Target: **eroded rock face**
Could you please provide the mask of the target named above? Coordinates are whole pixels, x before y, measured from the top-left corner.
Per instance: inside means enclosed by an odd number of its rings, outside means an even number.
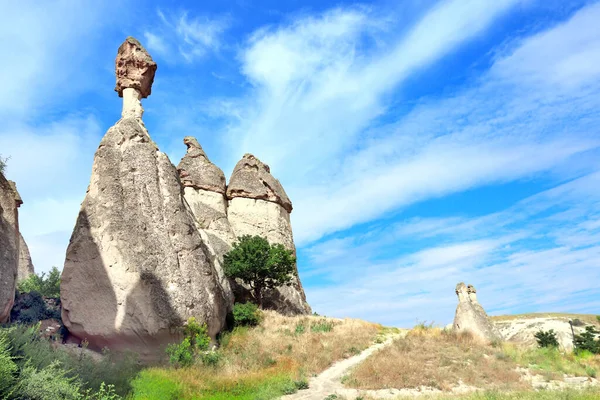
[[[177,167],[184,190],[184,196],[195,218],[198,229],[206,246],[206,252],[214,266],[227,301],[228,308],[232,308],[234,300],[233,293],[229,279],[225,276],[222,266],[223,255],[231,249],[231,244],[236,239],[227,217],[226,181],[223,171],[211,162],[196,139],[189,136],[184,138],[184,143],[187,147],[187,152]]]
[[[251,154],[246,154],[234,168],[227,191],[228,203],[227,216],[231,227],[237,237],[245,235],[258,235],[264,237],[271,243],[279,243],[295,253],[295,248],[290,220],[290,213],[292,209],[292,204],[280,183],[270,173],[269,167]],[[284,286],[272,291],[268,291],[264,297],[265,307],[275,309],[286,314],[304,314],[312,312],[306,301],[305,294],[296,270],[295,276],[291,286]],[[243,287],[237,286],[236,291],[236,297],[247,296]]]
[[[116,84],[115,91],[123,98],[123,90],[130,87],[140,93],[141,98],[147,98],[151,93],[151,87],[153,83],[157,65],[149,54],[140,43],[138,40],[129,36],[119,48],[116,60]]]
[[[227,190],[227,197],[231,199],[235,198],[258,199],[276,203],[282,206],[288,213],[292,213],[292,204],[279,181],[270,174],[270,167],[251,154],[245,154],[241,160],[236,165],[231,177]]]
[[[31,275],[35,273],[34,267],[28,247],[22,235],[19,234],[19,252],[18,275],[18,281],[24,280]]]
[[[118,350],[135,350],[145,358],[162,353],[166,344],[180,339],[177,330],[191,315],[208,325],[209,333],[213,338],[223,328],[227,311],[227,301],[216,272],[206,252],[206,247],[196,226],[192,213],[184,199],[178,172],[164,153],[160,152],[150,137],[141,119],[141,114],[129,113],[125,102],[123,117],[105,134],[95,155],[90,184],[68,247],[61,285],[62,319],[70,333],[77,338],[88,340],[92,348],[107,347]],[[126,69],[125,82],[139,80],[145,71]],[[132,41],[128,38],[119,51],[130,49]],[[149,66],[142,62],[139,68],[144,69]],[[117,60],[117,74],[122,67]],[[150,94],[150,87],[140,88]],[[134,95],[139,98],[144,97],[142,92]],[[139,89],[128,87],[135,92]]]
[[[493,323],[491,322],[482,306],[478,302],[474,286],[465,284],[461,282],[456,287],[456,293],[458,297],[459,303],[457,308],[453,325],[454,332],[470,332],[476,338],[483,342],[491,342],[500,339],[500,335]]]
[[[14,184],[6,179],[2,173],[0,173],[0,323],[7,321],[10,315],[10,311],[13,305],[14,301],[19,261],[19,254],[20,236],[18,224],[18,208],[22,202],[18,194],[15,190]]]

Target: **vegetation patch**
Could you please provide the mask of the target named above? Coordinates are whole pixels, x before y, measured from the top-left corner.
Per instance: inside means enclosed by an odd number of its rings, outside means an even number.
[[[268,399],[306,389],[308,385],[308,378],[322,372],[334,362],[347,356],[349,347],[359,352],[370,346],[382,327],[378,325],[356,320],[336,320],[310,316],[296,317],[286,317],[272,311],[264,311],[262,323],[256,327],[239,326],[222,336],[220,348],[214,353],[218,359],[217,365],[208,365],[203,359],[196,359],[192,365],[178,368],[154,368],[141,372],[132,384],[134,399]],[[294,334],[297,325],[306,327],[302,334]],[[313,330],[313,326],[320,327]]]
[[[448,391],[460,383],[481,388],[509,390],[515,390],[525,387],[516,371],[517,364],[508,357],[496,357],[497,349],[491,346],[481,345],[468,334],[458,334],[437,328],[422,325],[410,331],[405,338],[396,339],[393,343],[371,356],[355,369],[345,380],[346,385],[359,389],[410,388],[430,387]]]

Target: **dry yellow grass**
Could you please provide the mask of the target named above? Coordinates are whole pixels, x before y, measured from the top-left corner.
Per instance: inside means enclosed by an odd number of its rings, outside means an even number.
[[[417,328],[410,331],[405,338],[397,339],[393,344],[373,355],[355,369],[345,380],[346,385],[360,389],[408,388],[431,387],[446,391],[450,390],[461,383],[486,389],[512,390],[525,388],[525,384],[520,381],[520,376],[516,370],[516,364],[508,357],[498,356],[498,350],[491,346],[480,344],[467,334],[457,334],[437,328]]]
[[[227,393],[280,378],[295,379],[307,378],[323,371],[336,361],[353,355],[372,345],[383,328],[381,325],[350,319],[336,319],[312,316],[288,317],[266,310],[262,324],[255,328],[239,328],[223,336],[218,354],[221,358],[217,366],[212,367],[199,364],[188,368],[174,369],[154,369],[152,373],[176,383],[181,389],[183,398],[199,398],[198,393],[217,392]]]

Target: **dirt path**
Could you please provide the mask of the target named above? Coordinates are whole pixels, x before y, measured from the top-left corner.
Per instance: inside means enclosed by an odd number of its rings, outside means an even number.
[[[349,399],[353,399],[362,394],[374,395],[380,398],[386,398],[387,393],[392,393],[388,390],[368,391],[361,391],[354,389],[349,389],[344,387],[341,382],[342,377],[353,367],[359,364],[375,352],[391,344],[397,338],[406,335],[407,331],[403,331],[399,334],[390,335],[383,343],[373,345],[359,354],[350,358],[335,363],[329,368],[316,377],[310,379],[309,384],[309,389],[300,391],[295,394],[282,397],[281,400],[322,400],[331,394],[335,394]]]

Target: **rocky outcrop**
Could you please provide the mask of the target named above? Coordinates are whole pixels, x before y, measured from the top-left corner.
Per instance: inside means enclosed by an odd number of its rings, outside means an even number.
[[[123,116],[104,136],[95,155],[90,184],[68,247],[61,283],[62,319],[72,336],[87,340],[92,348],[108,347],[118,350],[135,350],[145,357],[161,354],[165,344],[179,339],[178,329],[191,315],[208,325],[209,334],[213,337],[223,328],[227,311],[227,301],[216,272],[205,251],[205,245],[195,225],[194,218],[183,196],[178,172],[166,155],[158,150],[143,123],[140,99],[150,94],[150,86],[154,77],[155,64],[138,42],[129,37],[119,49],[117,60],[117,90],[123,97]]]
[[[21,234],[19,234],[19,251],[18,274],[18,281],[22,281],[31,275],[35,273],[34,265],[33,265],[30,253],[29,248]]]
[[[485,311],[478,301],[476,295],[476,289],[471,285],[468,286],[461,282],[456,287],[456,293],[458,297],[459,303],[457,308],[453,325],[454,332],[469,332],[477,339],[483,342],[490,342],[501,339],[499,332],[488,317]]]
[[[20,236],[18,220],[18,208],[23,203],[13,182],[7,180],[4,175],[0,172],[0,323],[5,322],[9,319],[11,309],[14,302],[19,262],[20,248]]]
[[[279,181],[270,174],[270,167],[251,154],[245,154],[235,167],[227,189],[228,207],[227,212],[228,220],[233,231],[237,237],[245,235],[258,235],[264,237],[271,243],[279,243],[295,253],[295,248],[290,220],[290,214],[292,210],[292,204]],[[266,293],[264,299],[265,306],[287,314],[304,314],[312,312],[307,303],[303,288],[296,270],[291,286],[284,286]],[[238,292],[243,288],[238,287]],[[238,295],[244,295],[243,291]]]
[[[227,218],[226,182],[224,174],[221,169],[211,162],[198,142],[194,137],[189,136],[184,138],[184,143],[187,147],[187,151],[177,167],[183,187],[185,198],[195,218],[199,232],[205,244],[206,252],[214,266],[227,301],[228,308],[233,307],[234,297],[229,279],[225,276],[222,266],[223,255],[229,251],[236,238]]]

